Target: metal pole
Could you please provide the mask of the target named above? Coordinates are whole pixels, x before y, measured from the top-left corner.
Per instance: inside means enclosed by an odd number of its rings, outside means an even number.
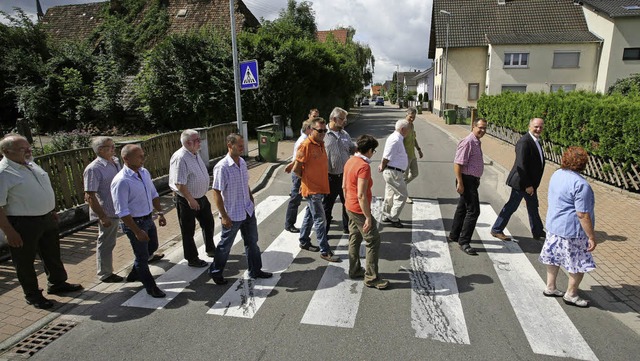
[[[399,64],[397,64],[396,81],[396,89],[397,103],[399,108],[401,108],[400,102],[399,87]]]
[[[446,31],[445,57],[445,61],[444,80],[443,85],[444,89],[443,94],[443,102],[442,107],[446,111],[447,97],[447,86],[448,64],[448,57],[449,35],[449,28],[450,18],[452,14],[449,12],[444,10],[440,10],[440,14],[441,13],[447,16]]]
[[[241,94],[240,85],[239,62],[237,52],[236,31],[235,8],[234,0],[229,0],[230,7],[232,50],[233,57],[234,77],[235,96],[237,127],[238,131],[244,140],[244,152],[243,156],[248,156],[248,134],[242,134],[247,133],[245,128],[243,126],[242,117]]]

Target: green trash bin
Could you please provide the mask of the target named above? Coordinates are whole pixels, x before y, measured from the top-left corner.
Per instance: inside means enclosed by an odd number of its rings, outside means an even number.
[[[448,124],[456,124],[457,120],[457,114],[455,109],[446,109],[448,110],[444,110],[444,115],[445,123]]]
[[[276,162],[277,160],[279,135],[275,128],[276,128],[276,124],[268,124],[256,128],[258,139],[258,144],[259,160],[269,162]]]

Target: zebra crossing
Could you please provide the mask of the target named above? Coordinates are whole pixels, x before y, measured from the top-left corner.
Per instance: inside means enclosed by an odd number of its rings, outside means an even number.
[[[411,288],[410,315],[415,337],[456,344],[471,344],[465,312],[459,295],[454,266],[447,241],[438,201],[414,199],[412,206],[411,248],[408,265]],[[535,354],[590,360],[598,359],[557,301],[542,295],[545,283],[516,242],[502,242],[490,236],[490,226],[497,215],[490,205],[483,204],[476,232],[493,265],[501,285],[532,350]],[[250,319],[256,317],[281,278],[299,254],[298,235],[283,230],[263,252],[263,270],[275,273],[271,279],[251,279],[246,272],[205,312],[213,317],[237,317]],[[348,279],[348,235],[342,235],[334,253],[342,259],[342,263],[328,263],[299,323],[329,327],[352,328],[357,327],[357,316],[364,289],[363,281]],[[186,260],[182,260],[157,278],[157,283],[167,294],[167,298],[155,299],[147,296],[143,289],[124,302],[121,306],[154,309],[163,309],[207,269],[187,267]],[[270,196],[255,206],[258,225],[287,202],[287,196]],[[379,197],[372,205],[372,212],[379,221],[381,204]],[[180,259],[181,249],[177,249],[178,254],[168,256]],[[219,243],[219,233],[213,241]],[[241,240],[239,234],[234,244]],[[277,299],[278,294],[269,300]]]

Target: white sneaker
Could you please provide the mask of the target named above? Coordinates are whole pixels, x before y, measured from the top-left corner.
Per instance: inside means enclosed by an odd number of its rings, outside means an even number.
[[[407,197],[406,202],[408,204],[413,204],[413,200],[409,197]]]

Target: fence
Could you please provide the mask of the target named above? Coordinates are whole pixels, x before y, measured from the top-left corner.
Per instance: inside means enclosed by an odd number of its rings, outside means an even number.
[[[639,167],[635,164],[623,165],[614,163],[611,159],[606,159],[590,154],[588,163],[586,169],[581,173],[597,180],[636,193],[640,193],[640,180]],[[507,128],[489,124],[487,133],[511,144],[515,144],[522,135],[519,133]],[[546,159],[557,164],[561,164],[562,153],[567,148],[542,139],[541,143]]]
[[[85,168],[95,157],[94,151],[90,147],[53,153],[37,157],[33,160],[49,174],[56,198],[56,210],[66,210],[85,203],[84,198],[83,173]],[[181,147],[180,138],[181,131],[176,131],[159,135],[140,142],[146,156],[144,165],[155,179],[168,174],[171,154]],[[207,140],[209,160],[224,155],[227,151],[225,138],[229,134],[238,130],[234,122],[205,128]],[[124,144],[117,144],[116,154],[119,155],[119,151]]]

